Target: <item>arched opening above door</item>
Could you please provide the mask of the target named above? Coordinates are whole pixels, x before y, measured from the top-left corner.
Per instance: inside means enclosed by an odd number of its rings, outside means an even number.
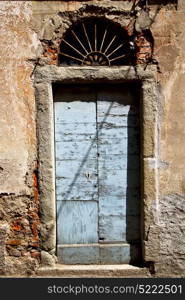
[[[87,18],[83,19],[79,22],[73,24],[66,32],[62,40],[60,45],[59,60],[59,65],[67,65],[102,66],[127,65],[133,65],[135,60],[134,48],[134,44],[131,37],[128,35],[127,31],[118,24],[104,18],[96,18]]]

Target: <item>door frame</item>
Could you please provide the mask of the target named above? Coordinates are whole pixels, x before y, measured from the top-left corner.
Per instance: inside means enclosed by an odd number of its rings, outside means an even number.
[[[140,82],[141,88],[140,98],[141,124],[141,206],[141,221],[142,255],[144,261],[151,261],[152,257],[149,249],[153,238],[148,236],[150,228],[154,226],[158,217],[159,194],[158,169],[158,137],[159,101],[157,81],[157,68],[153,65],[149,65],[144,71],[143,66],[131,67],[132,66],[109,67],[60,67],[51,65],[47,66],[37,67],[35,71],[35,82],[34,80],[36,103],[36,119],[37,133],[38,155],[38,175],[40,202],[41,225],[40,229],[41,245],[42,251],[48,252],[48,255],[56,255],[57,248],[56,241],[57,237],[56,232],[56,208],[55,185],[55,162],[54,139],[54,125],[53,96],[52,87],[53,83],[68,84],[82,84],[101,83],[108,84],[132,82]]]

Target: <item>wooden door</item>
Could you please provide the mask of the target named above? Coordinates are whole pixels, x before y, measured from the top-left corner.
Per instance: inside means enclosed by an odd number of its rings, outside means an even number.
[[[54,110],[55,114],[55,141],[56,163],[56,189],[57,211],[57,233],[58,255],[60,263],[75,264],[103,263],[107,264],[116,263],[127,263],[131,260],[137,260],[140,243],[140,179],[139,156],[140,151],[139,140],[139,100],[133,95],[131,88],[118,86],[108,87],[91,86],[87,87],[69,87],[58,88],[55,92]]]

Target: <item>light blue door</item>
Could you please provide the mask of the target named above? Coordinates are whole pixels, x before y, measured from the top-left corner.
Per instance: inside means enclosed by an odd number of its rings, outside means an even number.
[[[95,263],[127,263],[138,259],[139,255],[140,239],[140,202],[139,133],[139,99],[132,94],[131,88],[116,86],[110,88],[94,86],[88,87],[71,87],[59,88],[55,93],[54,109],[55,113],[55,141],[56,163],[56,189],[57,211],[57,233],[58,257],[60,262],[70,264],[80,263],[84,264]]]

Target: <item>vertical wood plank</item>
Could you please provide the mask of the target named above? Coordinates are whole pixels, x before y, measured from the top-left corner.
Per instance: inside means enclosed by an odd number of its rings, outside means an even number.
[[[98,92],[97,110],[98,132],[98,151],[99,157],[98,162],[99,184],[99,236],[100,242],[125,242],[129,239],[136,239],[140,236],[139,219],[139,145],[139,134],[138,111],[131,95],[127,94],[127,99],[122,91],[110,90]],[[132,232],[128,229],[130,216],[134,216],[132,219],[134,223]],[[133,160],[133,164],[129,163]]]
[[[97,174],[97,147],[96,124],[96,106],[95,95],[86,93],[88,91],[75,88],[74,90],[64,89],[61,95],[54,104],[55,112],[55,125],[56,179],[57,215],[57,235],[59,244],[77,244],[96,243],[98,240],[98,207],[97,203],[98,199]]]

